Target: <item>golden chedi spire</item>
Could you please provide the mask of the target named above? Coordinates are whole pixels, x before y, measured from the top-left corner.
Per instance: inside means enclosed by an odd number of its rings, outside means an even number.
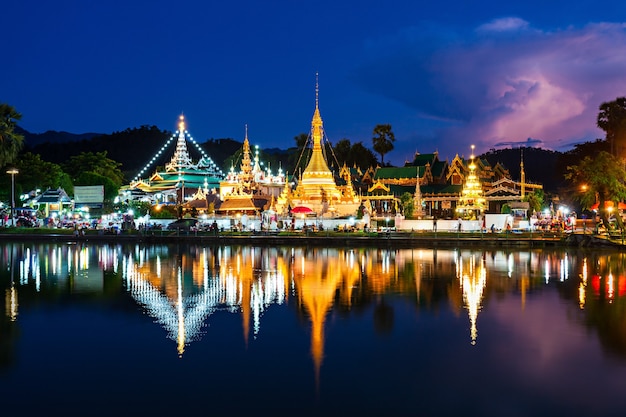
[[[313,148],[311,158],[305,170],[303,175],[315,173],[315,174],[319,175],[326,172],[332,179],[332,174],[323,155],[322,144],[324,134],[323,123],[319,109],[319,90],[318,75],[316,72],[315,106],[315,109],[311,125],[311,137],[313,141]]]
[[[250,148],[248,136],[248,127],[246,123],[245,128],[245,136],[243,145],[242,158],[241,167],[240,165],[241,171],[240,176],[242,181],[249,182],[252,176],[252,170],[250,154]]]
[[[334,180],[333,175],[329,168],[324,156],[322,148],[322,143],[324,135],[323,123],[319,109],[319,91],[318,74],[316,74],[316,94],[315,109],[311,125],[311,136],[313,143],[312,154],[299,182],[297,187],[296,194],[302,196],[305,204],[309,201],[319,203],[323,198],[331,200],[340,198],[340,193]]]
[[[356,213],[360,202],[351,185],[343,186],[338,186],[323,152],[324,129],[319,107],[319,88],[318,75],[316,72],[315,101],[315,109],[312,120],[310,136],[313,142],[312,152],[308,162],[298,181],[297,187],[289,197],[286,188],[277,202],[277,210],[286,213],[288,200],[291,207],[303,206],[310,209],[319,216],[351,215]]]

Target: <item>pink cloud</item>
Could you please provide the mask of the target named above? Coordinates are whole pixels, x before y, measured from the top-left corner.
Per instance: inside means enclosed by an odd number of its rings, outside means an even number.
[[[356,78],[365,89],[402,103],[415,111],[415,116],[422,114],[434,119],[455,121],[443,126],[439,125],[430,132],[412,132],[412,136],[433,136],[444,142],[476,142],[478,151],[486,150],[501,142],[524,142],[529,138],[538,139],[547,148],[560,149],[569,144],[603,137],[603,132],[595,127],[599,104],[626,94],[626,25],[621,23],[594,23],[581,27],[569,27],[551,31],[535,29],[522,19],[512,17],[498,19],[482,25],[468,34],[453,36],[443,30],[438,34],[420,32],[414,28],[375,44],[375,49],[367,52],[375,54],[382,66],[371,61],[358,68]]]

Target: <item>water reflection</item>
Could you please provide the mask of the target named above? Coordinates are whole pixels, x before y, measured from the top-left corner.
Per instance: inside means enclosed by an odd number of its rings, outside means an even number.
[[[241,315],[242,337],[246,345],[263,331],[263,314],[272,305],[294,304],[299,314],[304,314],[310,324],[310,352],[317,381],[324,358],[326,321],[331,312],[338,311],[344,314],[374,306],[374,324],[379,332],[389,332],[393,328],[394,316],[393,306],[386,302],[391,296],[411,299],[415,310],[437,310],[447,303],[457,315],[466,314],[469,331],[469,344],[477,344],[479,334],[479,314],[487,308],[491,298],[507,294],[519,294],[520,311],[524,310],[528,295],[548,285],[558,285],[561,296],[587,313],[584,325],[596,329],[602,342],[621,355],[626,355],[626,309],[614,307],[616,303],[622,306],[626,290],[626,257],[620,253],[572,253],[557,251],[498,251],[403,249],[354,249],[255,247],[241,246],[207,247],[188,245],[175,246],[43,244],[8,244],[0,247],[0,263],[8,266],[1,277],[5,295],[4,311],[6,319],[1,329],[3,339],[10,339],[12,325],[19,325],[21,308],[35,303],[55,300],[58,295],[93,296],[106,297],[125,293],[164,329],[167,337],[175,343],[177,355],[182,356],[192,343],[202,339],[207,322],[217,310]]]
[[[464,304],[468,311],[470,322],[470,331],[471,343],[475,345],[478,334],[477,327],[477,319],[483,297],[483,292],[486,286],[486,269],[484,263],[484,258],[480,258],[477,266],[476,255],[473,254],[465,258],[459,256],[457,260],[457,277],[459,281],[463,296]]]

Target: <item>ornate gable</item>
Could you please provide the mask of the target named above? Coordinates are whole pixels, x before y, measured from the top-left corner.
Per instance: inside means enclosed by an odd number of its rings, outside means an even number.
[[[378,180],[366,191],[370,194],[376,195],[385,194],[389,194],[390,190],[390,187],[389,187],[384,184],[379,180]]]
[[[456,185],[461,185],[464,183],[466,174],[466,164],[464,159],[460,157],[457,153],[456,155],[448,167],[448,172],[446,176],[446,180],[449,184]]]

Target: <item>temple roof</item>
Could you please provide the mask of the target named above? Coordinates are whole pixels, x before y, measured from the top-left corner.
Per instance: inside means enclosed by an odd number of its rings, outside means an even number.
[[[406,179],[410,178],[423,177],[425,170],[425,166],[407,166],[403,167],[386,167],[378,168],[375,173],[374,179]]]
[[[70,203],[71,200],[65,190],[61,188],[56,189],[49,189],[45,191],[41,194],[33,199],[33,202],[38,203]]]

